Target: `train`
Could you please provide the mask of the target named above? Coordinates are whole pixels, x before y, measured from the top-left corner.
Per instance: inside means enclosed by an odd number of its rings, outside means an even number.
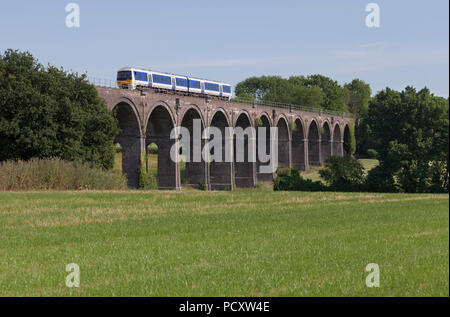
[[[228,100],[232,97],[231,85],[221,82],[179,75],[130,67],[125,67],[118,70],[117,75],[117,84],[119,88],[128,89],[142,89],[151,88],[160,91],[171,91],[189,95],[213,96],[222,99]]]

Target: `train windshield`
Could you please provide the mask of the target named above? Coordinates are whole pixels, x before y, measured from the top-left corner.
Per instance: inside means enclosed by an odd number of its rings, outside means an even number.
[[[130,71],[119,71],[117,74],[117,79],[118,81],[125,80],[131,80],[132,78],[132,72]]]

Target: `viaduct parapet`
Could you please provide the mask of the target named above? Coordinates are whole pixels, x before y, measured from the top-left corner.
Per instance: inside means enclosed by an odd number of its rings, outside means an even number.
[[[151,142],[158,145],[158,186],[162,189],[181,189],[180,164],[172,161],[170,157],[170,150],[175,141],[169,137],[173,127],[186,127],[192,133],[194,119],[201,119],[202,129],[206,127],[217,127],[224,131],[226,127],[252,127],[261,126],[278,128],[278,161],[280,167],[294,167],[300,170],[306,170],[312,165],[319,165],[331,155],[344,156],[344,135],[349,134],[349,117],[264,105],[258,105],[198,97],[159,93],[151,90],[143,92],[136,90],[127,90],[115,88],[96,87],[99,94],[106,102],[108,109],[115,111],[121,132],[115,139],[123,148],[122,171],[126,174],[129,187],[138,187],[138,170],[141,163],[141,156]],[[232,189],[236,187],[254,187],[258,181],[271,181],[275,175],[258,173],[260,162],[237,162],[231,158],[231,162],[186,162],[185,177],[187,184],[195,187],[204,184],[210,189]]]

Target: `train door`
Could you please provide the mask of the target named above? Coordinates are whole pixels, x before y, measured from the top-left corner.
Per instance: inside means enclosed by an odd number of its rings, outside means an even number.
[[[176,81],[175,76],[170,77],[172,78],[172,90],[176,90]]]
[[[222,97],[223,95],[223,86],[221,85],[219,85],[219,96]]]
[[[201,88],[201,94],[205,94],[205,86],[203,81],[200,82]]]
[[[152,74],[150,73],[148,73],[147,77],[148,75],[148,87],[151,88],[152,86]]]

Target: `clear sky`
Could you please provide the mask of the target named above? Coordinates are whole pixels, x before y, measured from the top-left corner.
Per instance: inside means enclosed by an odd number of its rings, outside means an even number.
[[[359,78],[369,83],[373,92],[389,87],[400,90],[409,85],[419,88],[426,86],[436,95],[449,97],[449,0],[390,0],[386,1],[336,0],[297,1],[235,0],[156,1],[152,0],[128,1],[85,0],[71,1],[60,0],[46,1],[1,0],[0,13],[0,51],[10,48],[29,51],[42,62],[79,72],[87,72],[90,77],[113,79],[118,68],[132,66],[207,78],[235,84],[250,76],[279,75],[285,77],[318,73],[330,76],[341,84]],[[376,2],[380,8],[380,28],[368,28],[365,23],[366,16],[365,7],[368,2]],[[80,8],[80,28],[67,28],[65,5],[76,2]]]

